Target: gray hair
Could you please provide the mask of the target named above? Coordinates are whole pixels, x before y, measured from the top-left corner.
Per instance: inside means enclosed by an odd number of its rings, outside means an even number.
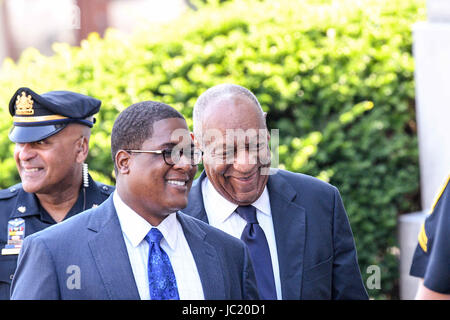
[[[207,108],[214,102],[224,97],[230,97],[238,95],[243,96],[251,100],[258,108],[263,115],[264,113],[258,100],[252,92],[246,88],[239,85],[225,83],[227,84],[221,84],[210,88],[200,95],[195,104],[193,110],[193,126],[194,134],[197,138],[201,138],[201,128],[203,120],[203,116]]]

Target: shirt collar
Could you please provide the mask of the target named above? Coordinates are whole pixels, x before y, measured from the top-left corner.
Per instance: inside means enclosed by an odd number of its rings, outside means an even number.
[[[253,203],[252,204],[255,208],[264,214],[268,216],[271,216],[271,213],[270,200],[267,185],[266,185],[262,193],[258,199]]]
[[[238,205],[231,202],[223,197],[214,187],[206,176],[202,184],[202,189],[205,196],[205,200],[212,207],[214,207],[214,214],[217,219],[222,222],[226,221],[235,211]],[[253,206],[262,213],[266,215],[271,216],[270,202],[269,197],[267,186],[266,185],[260,197],[256,201],[251,204]]]
[[[159,229],[167,243],[172,250],[175,250],[177,241],[178,233],[180,231],[180,227],[179,229],[177,223],[176,213],[171,213],[156,227]]]
[[[175,213],[170,214],[157,226],[153,226],[149,223],[126,204],[122,200],[119,195],[118,192],[114,191],[113,198],[114,205],[116,209],[122,231],[130,241],[133,247],[137,247],[144,239],[152,227],[155,227],[159,229],[163,235],[164,239],[172,250],[175,250],[179,229],[176,224],[177,222]]]
[[[36,216],[40,215],[42,221],[49,223],[56,223],[41,205],[37,197],[34,193],[29,193],[23,190],[22,185],[18,184],[10,188],[10,191],[13,192],[18,189],[18,194],[16,208],[11,214],[11,218],[31,216],[36,215]],[[100,192],[98,187],[90,175],[88,175],[89,185],[83,192],[83,186],[79,192],[78,197],[75,203],[63,219],[66,220],[71,217],[84,210],[90,209],[92,207],[99,204],[97,199],[101,199]],[[85,208],[83,202],[86,202]]]

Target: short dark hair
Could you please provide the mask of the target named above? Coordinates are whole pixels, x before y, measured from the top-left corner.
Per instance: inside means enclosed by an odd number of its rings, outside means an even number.
[[[171,118],[179,118],[184,119],[183,115],[171,106],[160,102],[150,101],[143,101],[130,106],[121,112],[116,119],[113,126],[111,134],[111,152],[115,170],[116,169],[115,158],[116,154],[119,150],[134,149],[140,149],[145,140],[152,137],[153,133],[153,124],[160,120]]]

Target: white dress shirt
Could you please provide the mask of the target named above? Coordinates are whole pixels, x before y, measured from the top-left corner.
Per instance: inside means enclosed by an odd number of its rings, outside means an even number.
[[[134,277],[141,300],[147,300],[151,299],[149,291],[148,270],[149,245],[144,238],[152,227],[157,227],[164,237],[161,241],[160,246],[167,254],[170,260],[176,279],[180,300],[204,300],[204,295],[199,274],[192,253],[185,237],[181,226],[176,217],[175,213],[170,214],[157,226],[153,226],[144,219],[123,202],[117,192],[114,192],[113,199],[121,227]]]
[[[247,223],[245,219],[238,215],[235,211],[238,205],[229,201],[219,194],[206,176],[201,185],[205,210],[208,218],[209,224],[239,239]],[[252,204],[256,209],[257,219],[266,236],[269,248],[273,268],[276,291],[278,300],[282,299],[281,287],[278,258],[270,204],[268,191],[266,186],[260,197]]]

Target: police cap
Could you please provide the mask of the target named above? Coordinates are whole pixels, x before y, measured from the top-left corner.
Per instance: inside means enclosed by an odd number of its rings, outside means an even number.
[[[13,118],[13,127],[9,134],[10,140],[16,143],[28,143],[42,140],[59,132],[69,123],[77,123],[92,127],[94,122],[93,115],[97,113],[100,109],[101,101],[91,97],[77,93],[68,91],[51,91],[40,95],[28,88],[24,87],[18,89],[11,99],[9,105],[9,111]]]

